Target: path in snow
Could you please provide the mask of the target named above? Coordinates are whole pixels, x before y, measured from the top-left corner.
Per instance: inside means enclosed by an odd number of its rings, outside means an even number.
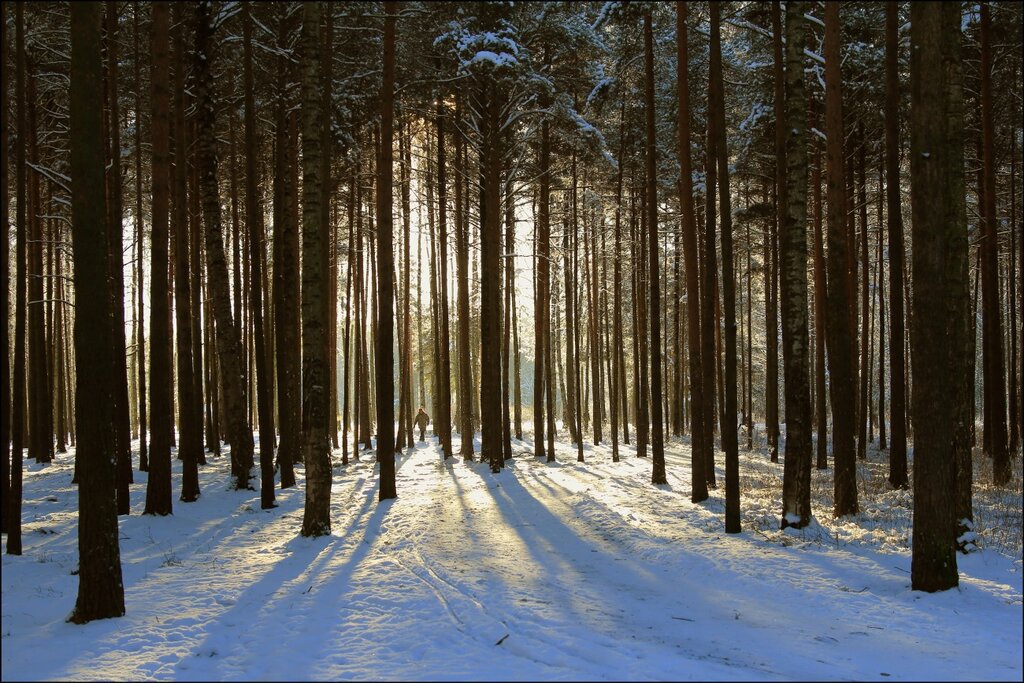
[[[909,554],[807,542],[795,531],[790,547],[769,541],[751,529],[730,537],[722,532],[722,491],[700,506],[689,503],[689,447],[673,441],[667,454],[669,485],[650,486],[650,462],[624,447],[621,463],[612,463],[609,448],[586,448],[587,463],[575,463],[575,449],[559,443],[559,463],[544,463],[515,442],[517,456],[500,475],[456,457],[443,464],[435,443],[421,445],[398,458],[398,499],[377,504],[377,478],[371,455],[335,470],[331,538],[301,539],[302,486],[278,493],[279,509],[260,511],[258,493],[228,491],[225,458],[202,469],[203,495],[195,504],[176,503],[170,518],[142,517],[146,474],[136,472],[132,516],[120,520],[128,615],[79,627],[64,622],[76,595],[76,490],[70,486],[70,457],[44,470],[32,465],[26,476],[26,555],[3,558],[3,679],[492,679],[1021,679],[1021,565],[990,551],[962,559],[960,590],[927,596],[909,591]],[[175,492],[180,484],[180,463],[175,461]]]

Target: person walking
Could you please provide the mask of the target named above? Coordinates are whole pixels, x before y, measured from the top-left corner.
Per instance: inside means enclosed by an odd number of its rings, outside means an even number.
[[[425,430],[430,420],[429,416],[425,411],[423,407],[420,407],[414,421],[420,430],[420,442],[425,441]]]

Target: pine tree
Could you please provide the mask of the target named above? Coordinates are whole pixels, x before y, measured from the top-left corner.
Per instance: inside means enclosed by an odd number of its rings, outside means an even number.
[[[803,63],[805,42],[804,16],[806,9],[804,3],[790,0],[786,9],[786,118],[784,126],[788,132],[785,147],[786,185],[782,196],[786,198],[785,217],[780,237],[781,249],[781,300],[782,308],[786,430],[783,494],[782,527],[793,526],[801,529],[810,522],[811,438],[812,423],[809,384],[809,339],[808,328],[806,207],[807,169],[807,141]]]
[[[79,513],[79,587],[76,605],[68,621],[80,624],[97,619],[122,616],[125,612],[114,482],[114,461],[109,457],[116,443],[113,394],[116,377],[111,374],[114,352],[108,255],[106,198],[103,185],[105,161],[104,156],[102,65],[100,46],[100,4],[82,2],[71,6],[70,138],[72,183],[72,227],[76,297],[75,349],[77,362],[76,394],[83,399],[76,402],[78,432],[76,457],[80,468]]]
[[[968,341],[969,325],[962,315],[968,284],[966,273],[967,244],[963,162],[963,97],[960,49],[960,10],[956,4],[931,2],[911,4],[911,189],[913,228],[913,316],[910,332],[915,381],[911,409],[915,439],[914,508],[911,574],[912,589],[932,592],[958,586],[955,544],[955,459],[953,445],[958,424],[965,414],[957,405],[968,398],[959,389],[959,371]]]
[[[321,194],[324,190],[321,165],[322,141],[321,99],[318,93],[320,2],[311,2],[303,5],[302,42],[302,103],[303,201],[302,243],[303,257],[302,280],[302,361],[303,395],[302,454],[306,469],[306,494],[301,535],[315,537],[330,534],[330,497],[332,469],[329,436],[329,363],[326,357],[326,335],[328,331],[324,303],[328,278],[327,226],[322,223]],[[378,436],[378,458],[394,458],[390,451],[381,449],[380,443],[391,430],[384,426]],[[390,273],[389,269],[380,272]]]

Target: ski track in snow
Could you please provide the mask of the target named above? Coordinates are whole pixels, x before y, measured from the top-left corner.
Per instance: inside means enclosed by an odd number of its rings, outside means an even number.
[[[960,559],[961,587],[932,596],[909,591],[910,554],[863,546],[801,542],[800,532],[790,533],[791,546],[768,540],[751,529],[729,536],[722,529],[723,488],[697,506],[689,502],[689,447],[678,440],[667,444],[668,485],[650,485],[650,460],[622,446],[620,463],[612,463],[609,446],[585,447],[586,463],[576,463],[576,448],[559,442],[557,463],[542,462],[517,440],[506,471],[493,476],[485,463],[463,463],[456,438],[454,457],[443,463],[434,439],[397,457],[398,499],[380,503],[372,453],[342,468],[336,451],[331,510],[332,536],[302,539],[303,470],[298,466],[298,487],[277,492],[279,508],[260,511],[258,491],[228,491],[227,457],[213,458],[200,472],[203,494],[195,504],[176,502],[170,518],[143,516],[146,474],[135,472],[131,516],[119,518],[127,616],[78,626],[66,623],[77,592],[77,489],[70,484],[74,455],[63,455],[47,468],[26,462],[24,505],[24,556],[3,556],[2,679],[135,679],[213,680],[242,679],[758,680],[833,679],[1022,680],[1021,560],[986,550]],[[180,462],[174,461],[174,491],[180,491]]]

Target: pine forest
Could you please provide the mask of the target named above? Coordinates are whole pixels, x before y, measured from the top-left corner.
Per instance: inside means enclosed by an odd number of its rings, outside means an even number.
[[[786,680],[1010,680],[1024,676],[1022,486],[1024,7],[1020,2],[868,1],[527,2],[97,1],[2,3],[2,307],[2,680]]]

